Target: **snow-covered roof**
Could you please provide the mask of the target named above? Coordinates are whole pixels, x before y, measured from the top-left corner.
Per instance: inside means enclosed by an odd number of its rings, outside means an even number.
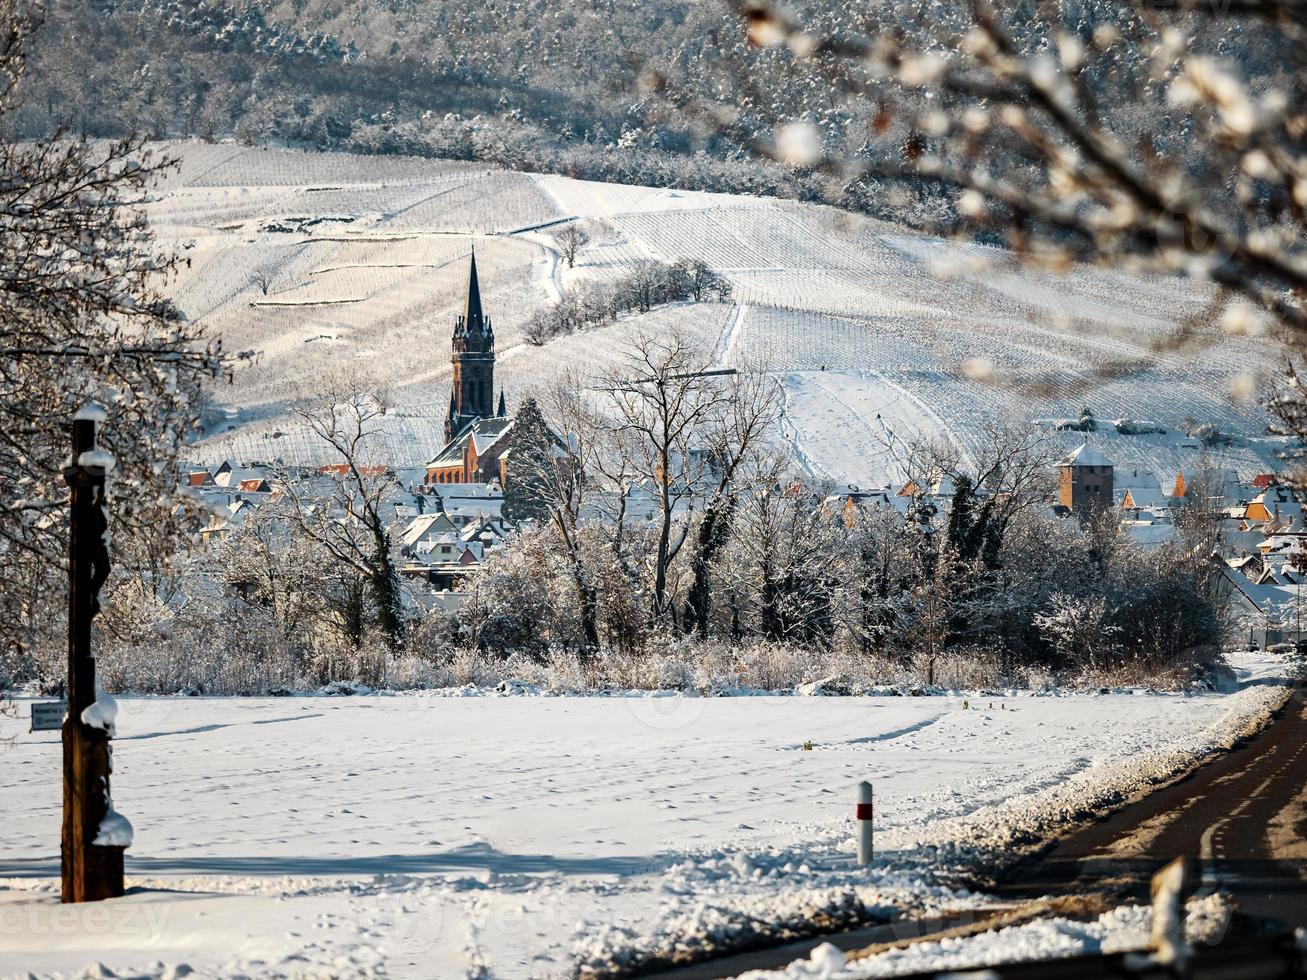
[[[443,513],[438,512],[423,515],[414,519],[405,529],[401,538],[402,544],[408,546],[412,546],[422,540],[442,533],[455,531],[457,526]]]
[[[1113,474],[1114,480],[1114,487],[1118,492],[1127,489],[1149,489],[1161,491],[1161,483],[1154,471],[1144,469],[1132,468],[1130,469],[1115,469]]]
[[[514,420],[510,418],[493,418],[480,420],[472,426],[471,435],[478,455],[482,455],[490,449],[498,440],[504,436],[511,427]]]
[[[1175,525],[1168,521],[1139,520],[1122,522],[1121,527],[1137,544],[1147,547],[1155,546],[1174,540],[1176,530]]]
[[[1063,465],[1075,467],[1110,467],[1114,465],[1104,455],[1085,441],[1082,445],[1069,454],[1063,461]]]
[[[484,455],[507,434],[514,420],[510,418],[494,417],[475,420],[467,426],[438,452],[427,465],[432,467],[462,464],[465,450],[470,441],[474,445],[478,456]]]
[[[1115,494],[1119,502],[1125,505],[1127,493],[1132,506],[1138,508],[1165,508],[1170,506],[1172,498],[1163,494],[1160,489],[1141,487],[1128,487]]]

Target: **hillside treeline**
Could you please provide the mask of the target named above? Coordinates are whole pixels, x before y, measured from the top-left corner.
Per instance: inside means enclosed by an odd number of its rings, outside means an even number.
[[[345,5],[297,0],[268,4],[242,0],[97,0],[93,3],[50,5],[30,55],[27,103],[9,124],[17,136],[42,136],[61,124],[102,137],[138,130],[152,136],[199,136],[366,152],[477,160],[586,178],[821,200],[914,224],[950,217],[953,195],[927,180],[899,180],[892,189],[872,177],[834,181],[764,159],[780,125],[797,120],[811,124],[831,154],[874,163],[898,160],[919,145],[918,134],[873,104],[832,95],[830,62],[746,44],[742,26],[727,4],[628,0],[526,3],[521,0],[412,0]],[[966,18],[961,6],[923,0],[802,4],[805,22],[823,33],[874,31],[913,40]],[[1087,36],[1104,23],[1141,16],[1132,7],[1091,0],[1053,9],[1068,33]],[[1205,18],[1193,25],[1200,45],[1225,54],[1230,24]],[[1138,125],[1134,106],[1120,106],[1111,125],[1127,141]],[[1277,51],[1243,38],[1240,53],[1275,66]],[[1164,152],[1183,158],[1189,134],[1176,132]],[[1111,75],[1132,66],[1107,61],[1098,70]],[[1147,59],[1149,52],[1124,50],[1119,58]],[[1034,46],[1044,34],[1032,27],[1026,40]],[[1098,80],[1087,72],[1081,83],[1093,87]]]
[[[728,280],[712,271],[702,260],[695,259],[666,263],[650,259],[639,263],[634,270],[614,280],[585,283],[570,291],[556,304],[538,309],[532,316],[524,330],[528,343],[540,345],[555,337],[599,326],[627,312],[647,313],[655,307],[675,302],[728,302],[733,289]]]

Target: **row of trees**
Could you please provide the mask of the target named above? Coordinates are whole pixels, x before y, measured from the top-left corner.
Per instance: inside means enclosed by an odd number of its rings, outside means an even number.
[[[707,355],[678,337],[637,339],[627,361],[604,377],[561,385],[548,399],[549,426],[535,403],[525,405],[519,419],[506,512],[533,523],[472,578],[460,621],[465,640],[486,650],[542,653],[554,645],[587,652],[640,649],[666,631],[739,643],[757,639],[918,661],[928,682],[938,657],[960,648],[999,650],[1018,661],[1072,670],[1158,669],[1210,659],[1220,649],[1222,603],[1212,522],[1199,514],[1183,516],[1179,540],[1160,549],[1134,547],[1109,512],[1083,532],[1048,512],[1056,445],[1037,433],[990,430],[985,451],[964,462],[945,446],[900,447],[902,463],[921,492],[900,509],[879,498],[860,499],[794,476],[772,436],[780,411],[774,382],[762,373],[716,371]]]
[[[792,686],[834,664],[865,681],[907,676],[934,682],[942,665],[963,663],[1106,676],[1153,673],[1208,662],[1220,649],[1223,604],[1213,521],[1198,511],[1182,513],[1176,543],[1148,550],[1135,547],[1109,514],[1082,529],[1048,512],[1054,447],[1035,431],[989,430],[983,450],[964,460],[940,445],[895,446],[917,494],[894,506],[882,497],[860,497],[796,476],[774,436],[781,410],[775,381],[760,371],[718,369],[709,353],[676,335],[638,337],[624,361],[602,376],[568,379],[518,411],[504,515],[519,531],[465,582],[466,599],[455,614],[428,614],[398,576],[393,476],[371,456],[370,439],[387,407],[359,378],[334,384],[302,417],[340,458],[327,472],[280,473],[277,492],[223,542],[179,554],[148,577],[120,567],[101,624],[101,660],[117,682],[160,692],[188,685],[216,693],[250,693],[344,680],[369,684],[439,682],[461,656],[557,665],[572,662],[601,684],[611,663],[663,659],[668,649],[730,650],[760,664],[791,650],[774,682]],[[0,664],[6,681],[58,685],[61,645],[53,634]]]
[[[592,281],[570,291],[555,305],[537,310],[526,325],[524,335],[529,343],[541,345],[554,337],[596,327],[616,319],[620,314],[628,312],[646,313],[658,306],[674,302],[727,302],[733,290],[728,280],[714,272],[702,260],[692,259],[666,263],[655,260],[643,260],[631,271],[614,280]],[[570,236],[561,244],[570,266],[579,246]]]

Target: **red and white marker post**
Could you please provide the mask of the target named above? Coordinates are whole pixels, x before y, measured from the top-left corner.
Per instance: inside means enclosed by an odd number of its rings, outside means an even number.
[[[867,781],[861,781],[858,787],[858,797],[855,814],[857,829],[857,861],[859,866],[867,866],[873,859],[873,819],[874,813],[872,785]]]

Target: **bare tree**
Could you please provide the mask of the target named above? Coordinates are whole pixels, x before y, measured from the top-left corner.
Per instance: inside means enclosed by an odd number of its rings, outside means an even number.
[[[141,136],[99,143],[58,132],[41,141],[0,144],[0,510],[0,551],[6,566],[6,587],[0,591],[0,629],[19,652],[27,645],[32,618],[63,594],[67,488],[59,475],[69,453],[67,422],[84,402],[98,401],[107,409],[102,442],[115,454],[113,534],[124,543],[142,529],[164,527],[177,501],[174,464],[184,436],[195,428],[200,380],[218,373],[222,365],[217,346],[205,347],[200,328],[185,321],[160,288],[177,260],[157,252],[139,204],[146,189],[171,161],[154,157]],[[8,4],[0,13],[0,121],[15,113],[28,43],[37,26],[26,5]]]
[[[707,634],[712,596],[711,570],[730,533],[731,518],[741,493],[776,481],[778,474],[769,440],[780,417],[782,407],[779,389],[774,379],[755,366],[738,369],[722,383],[720,410],[707,419],[703,428],[703,446],[708,451],[707,497],[693,542],[690,558],[692,580],[687,595],[683,626]]]
[[[635,339],[626,358],[605,376],[597,388],[611,398],[612,425],[637,477],[654,491],[657,514],[657,537],[653,579],[653,611],[656,618],[673,613],[669,572],[687,537],[692,523],[687,519],[709,470],[710,453],[705,443],[708,425],[727,402],[721,371],[714,370],[711,355],[677,332],[661,338],[643,334]]]
[[[575,260],[580,249],[589,241],[589,237],[576,221],[570,221],[553,237],[570,269],[574,266]]]
[[[389,407],[384,395],[377,395],[364,378],[345,377],[329,381],[321,398],[293,409],[313,434],[328,447],[336,461],[309,475],[288,476],[287,485],[298,529],[320,545],[330,558],[361,575],[368,583],[378,627],[393,647],[401,643],[404,631],[402,589],[392,545],[387,508],[400,488],[391,469],[377,458],[372,444]]]
[[[783,473],[780,480],[740,495],[732,542],[733,576],[744,579],[744,593],[756,617],[756,630],[767,639],[829,646],[833,641],[838,593],[834,560],[842,548],[842,526],[825,505],[830,487],[815,486]],[[772,464],[764,463],[764,472],[775,472]]]
[[[284,642],[314,634],[314,621],[321,608],[321,581],[324,577],[323,564],[315,542],[297,534],[298,524],[295,503],[285,491],[278,491],[246,517],[239,529],[213,551],[211,558],[215,578],[224,584],[237,601],[265,610]]]
[[[939,474],[947,476],[955,483],[965,478],[981,499],[975,521],[991,555],[996,554],[1009,527],[1020,516],[1047,503],[1051,499],[1053,466],[1061,453],[1061,446],[1053,437],[1037,430],[982,422],[978,427],[976,444],[965,460],[955,452],[943,452],[935,445],[934,467]]]
[[[695,302],[704,302],[710,299],[720,302],[728,301],[733,291],[730,282],[724,277],[715,272],[701,259],[679,260],[673,267],[673,272],[684,278],[684,292]]]
[[[901,611],[898,599],[906,578],[909,555],[901,516],[892,508],[877,502],[864,504],[850,499],[842,505],[841,519],[847,529],[846,543],[841,556],[842,576],[846,584],[840,608],[844,628],[862,654],[887,648],[896,630]]]
[[[900,135],[901,153],[852,156],[827,151],[820,134],[800,122],[755,149],[775,158],[840,175],[846,181],[873,177],[922,180],[957,192],[957,218],[967,231],[986,229],[1003,236],[1016,255],[1057,271],[1074,261],[1180,273],[1210,279],[1301,333],[1307,326],[1302,300],[1307,284],[1302,220],[1307,176],[1299,154],[1303,131],[1304,41],[1307,20],[1296,2],[1216,4],[1182,2],[1165,11],[1140,1],[1101,10],[1067,2],[1047,2],[1008,13],[985,0],[970,0],[967,11],[914,34],[889,26],[864,34],[827,32],[800,22],[770,3],[735,3],[757,45],[786,49],[828,77],[846,97],[869,104],[878,133]],[[1239,28],[1217,36],[1216,30],[1232,23]]]

